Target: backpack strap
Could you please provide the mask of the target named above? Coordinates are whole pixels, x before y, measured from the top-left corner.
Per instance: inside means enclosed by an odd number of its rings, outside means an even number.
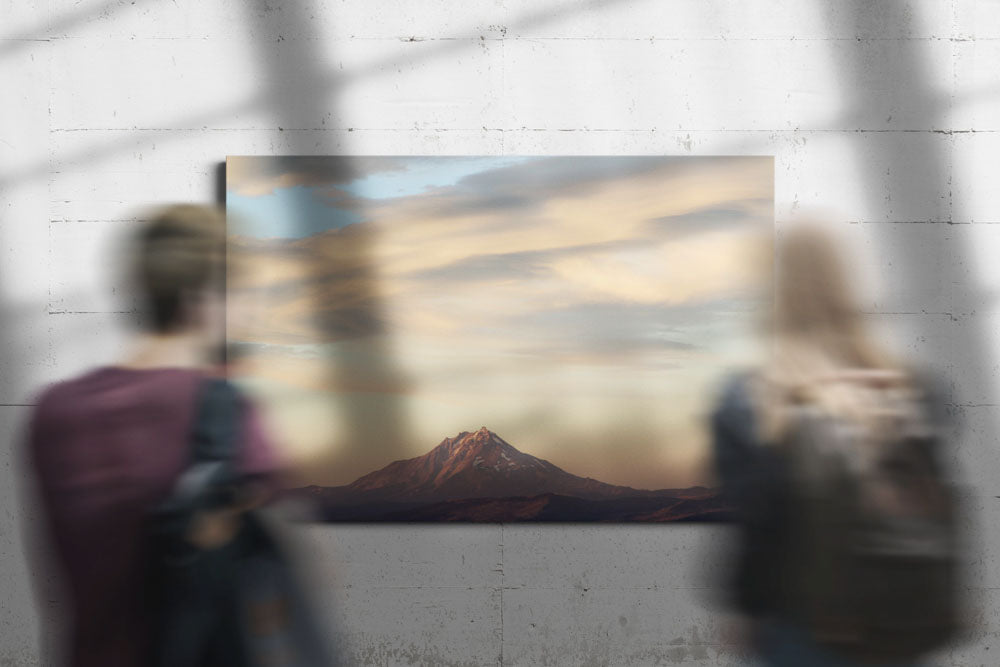
[[[228,380],[217,378],[210,378],[203,381],[199,388],[194,420],[190,438],[189,464],[177,481],[161,509],[171,513],[188,513],[200,509],[214,508],[232,504],[236,498],[239,475],[235,467],[244,405],[240,394]]]

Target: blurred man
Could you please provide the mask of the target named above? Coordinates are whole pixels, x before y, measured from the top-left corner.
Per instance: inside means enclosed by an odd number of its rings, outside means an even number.
[[[200,387],[214,372],[215,356],[224,341],[224,216],[215,208],[180,204],[160,212],[136,237],[131,260],[144,314],[145,330],[138,336],[130,352],[116,363],[53,386],[41,393],[32,419],[28,446],[46,519],[47,539],[53,547],[69,597],[70,620],[67,654],[73,667],[136,667],[149,664],[150,610],[144,600],[145,528],[149,512],[169,495],[191,456],[191,434]],[[267,475],[275,472],[275,459],[252,409],[243,412],[237,466],[247,475]],[[237,529],[232,511],[201,515],[191,526],[191,541],[208,550],[225,543]]]

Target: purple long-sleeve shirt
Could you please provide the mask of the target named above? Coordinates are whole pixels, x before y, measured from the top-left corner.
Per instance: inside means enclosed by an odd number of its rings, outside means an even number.
[[[48,388],[40,397],[30,426],[29,453],[36,474],[50,541],[65,576],[66,588],[71,596],[70,663],[73,667],[137,667],[144,664],[148,630],[147,611],[142,605],[143,525],[149,510],[165,498],[189,460],[191,432],[199,383],[206,376],[194,368],[133,369],[106,367]],[[247,411],[239,457],[240,469],[249,474],[270,474],[277,471],[276,459],[254,410]]]

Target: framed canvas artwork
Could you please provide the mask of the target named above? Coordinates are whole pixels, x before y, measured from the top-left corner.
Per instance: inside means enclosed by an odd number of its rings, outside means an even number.
[[[730,509],[713,488],[707,417],[725,375],[757,362],[768,297],[773,209],[772,157],[228,157],[226,171],[229,229],[228,326],[232,365],[260,406],[266,430],[305,474],[299,493],[324,521],[576,521],[663,522],[725,520]]]

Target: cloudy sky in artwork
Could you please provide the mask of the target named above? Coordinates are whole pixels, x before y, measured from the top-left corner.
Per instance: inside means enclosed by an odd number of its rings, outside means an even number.
[[[230,299],[244,315],[231,317],[231,337],[243,343],[261,385],[296,392],[296,400],[272,400],[273,421],[288,439],[360,437],[357,424],[344,431],[354,408],[376,420],[381,406],[398,417],[406,437],[338,463],[325,481],[339,484],[395,459],[422,454],[450,435],[487,425],[516,447],[582,476],[648,489],[706,483],[704,418],[719,382],[731,369],[755,361],[757,333],[766,306],[767,238],[773,216],[773,161],[767,157],[582,157],[240,157],[227,161],[227,198],[232,246],[246,266],[231,284]]]

